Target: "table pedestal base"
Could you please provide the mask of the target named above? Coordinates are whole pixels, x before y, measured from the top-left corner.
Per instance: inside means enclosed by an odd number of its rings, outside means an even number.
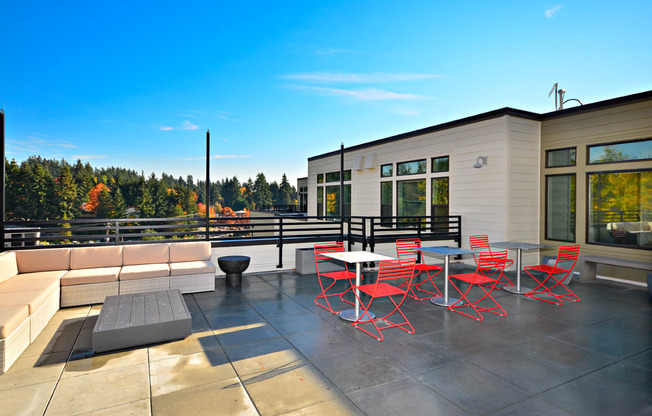
[[[348,309],[350,310],[345,310],[339,313],[340,318],[352,322],[357,320],[356,313],[355,309]],[[369,312],[365,315],[365,319],[373,319],[377,316],[372,312]]]
[[[435,298],[430,299],[431,303],[438,306],[442,306],[447,307],[452,305],[459,301],[459,299],[450,297],[449,297],[447,301],[444,297],[437,297]],[[458,303],[463,305],[463,302]]]
[[[522,287],[521,286],[519,290],[516,286],[506,286],[502,288],[502,289],[510,293],[517,294],[522,294],[530,292],[533,289]]]

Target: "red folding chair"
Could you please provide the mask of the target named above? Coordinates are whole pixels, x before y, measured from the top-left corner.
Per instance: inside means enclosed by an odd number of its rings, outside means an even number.
[[[385,338],[381,331],[391,328],[398,328],[414,335],[414,329],[406,317],[400,309],[400,306],[408,295],[409,290],[415,271],[416,258],[405,258],[405,259],[387,260],[380,261],[377,281],[374,283],[357,286],[356,287],[360,292],[370,296],[369,301],[365,304],[355,290],[354,292],[359,301],[362,312],[357,320],[352,323],[356,328],[381,341]],[[384,297],[389,298],[393,306],[390,312],[381,317],[377,316],[373,319],[369,310],[375,299]],[[403,322],[399,323],[392,322],[388,318],[396,312],[402,317]],[[360,325],[370,323],[376,331],[378,335],[376,335]],[[380,321],[385,325],[379,327],[376,323]],[[405,282],[407,282],[407,287],[403,289]]]
[[[493,252],[481,252],[476,259],[477,263],[477,267],[475,273],[468,273],[452,275],[449,276],[449,282],[461,295],[458,301],[448,307],[448,309],[477,320],[481,322],[484,318],[481,312],[490,312],[502,316],[506,316],[506,312],[490,294],[496,288],[504,269],[506,261],[507,251],[495,251]],[[476,285],[483,293],[475,300],[468,299],[471,289]],[[468,287],[464,293],[454,281],[460,281],[468,283]],[[477,316],[470,315],[459,309],[469,307],[474,311]],[[486,307],[479,304],[483,301],[490,302],[491,306]],[[496,273],[500,274],[497,278],[493,277]]]
[[[488,235],[471,235],[470,238],[470,248],[472,249],[485,250],[491,252]],[[506,277],[503,272],[501,275],[507,282],[501,287],[510,286],[514,286],[513,282]],[[506,259],[505,268],[514,265],[514,260],[510,259]],[[474,253],[473,255],[477,265],[478,263],[478,259]]]
[[[580,245],[571,245],[569,246],[560,246],[558,250],[557,258],[554,266],[544,265],[546,264],[526,267],[523,269],[540,285],[523,295],[531,298],[558,305],[563,305],[562,299],[571,300],[578,303],[581,299],[565,285],[561,282],[572,272],[578,258],[580,249]],[[537,279],[530,271],[535,271],[543,274],[542,280]],[[566,293],[559,294],[553,293],[551,290],[558,287]],[[548,295],[557,301],[538,297],[540,295]],[[552,284],[549,286],[546,285],[550,280]],[[554,276],[560,274],[560,279]],[[565,263],[561,268],[561,263]],[[569,268],[567,264],[571,264]]]
[[[314,299],[314,303],[334,314],[341,312],[333,309],[328,297],[338,296],[344,302],[353,305],[353,302],[346,300],[342,296],[349,291],[354,285],[356,273],[348,270],[348,267],[345,263],[345,269],[336,271],[324,272],[319,272],[319,265],[327,261],[333,260],[329,257],[325,256],[326,253],[343,252],[345,251],[343,242],[331,242],[327,243],[322,243],[314,244],[315,265],[317,274],[321,289],[321,293]],[[349,280],[349,288],[342,292],[332,293],[327,293],[337,282],[344,280]],[[325,287],[323,278],[332,280],[329,285]],[[318,299],[325,299],[326,305],[319,302]]]
[[[441,297],[442,295],[432,279],[442,271],[442,267],[434,265],[420,263],[415,265],[415,277],[424,271],[429,278],[415,285],[409,286],[408,296],[419,301],[429,299],[436,297]],[[421,253],[419,249],[421,246],[421,242],[419,238],[411,238],[409,239],[396,239],[396,245],[397,257],[402,258],[407,258],[411,257],[416,259]],[[430,282],[436,292],[432,292],[421,287],[423,285],[428,282]],[[414,292],[414,288],[432,296],[420,297]],[[403,287],[407,286],[407,282],[402,286]]]

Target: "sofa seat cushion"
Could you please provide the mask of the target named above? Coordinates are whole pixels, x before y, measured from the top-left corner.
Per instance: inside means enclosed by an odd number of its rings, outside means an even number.
[[[0,284],[0,293],[9,293],[31,291],[45,291],[50,294],[55,291],[59,290],[59,276],[54,276],[49,278],[35,279],[23,279],[23,275],[19,275],[11,279]]]
[[[102,268],[81,269],[75,270],[71,270],[64,275],[61,279],[61,286],[68,286],[98,283],[117,282],[121,267],[104,267]]]
[[[52,295],[52,291],[42,290],[37,290],[33,291],[24,291],[8,293],[0,293],[0,305],[7,306],[22,306],[27,305],[29,308],[29,314],[31,315]]]
[[[157,264],[168,263],[169,261],[169,248],[168,244],[140,244],[136,245],[127,245],[123,247],[123,265],[129,265]]]
[[[10,306],[4,306],[0,307],[0,338],[4,339],[8,337],[14,329],[16,329],[29,315],[29,309],[27,305],[12,305]]]
[[[181,243],[169,243],[170,263],[198,261],[207,261],[211,259],[211,242],[185,242]]]
[[[51,249],[36,249],[16,251],[16,260],[19,273],[29,273],[45,271],[68,270],[70,263],[70,248],[55,248]]]
[[[211,273],[215,273],[215,266],[212,262],[208,261],[190,261],[187,262],[170,263],[170,272],[171,276],[176,276],[194,274]]]
[[[14,279],[18,278],[22,280],[42,280],[57,279],[58,282],[69,270],[60,270],[58,271],[48,271],[29,273],[22,273],[15,277]]]
[[[168,277],[170,274],[170,270],[169,266],[166,262],[165,264],[149,264],[135,265],[123,266],[119,275],[119,280],[132,280],[153,278],[164,277]]]

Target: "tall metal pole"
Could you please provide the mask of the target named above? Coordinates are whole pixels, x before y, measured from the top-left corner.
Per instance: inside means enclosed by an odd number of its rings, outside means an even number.
[[[205,191],[206,225],[206,240],[210,239],[209,233],[210,231],[210,173],[210,133],[207,128],[206,137],[206,176]]]
[[[0,108],[0,150],[2,154],[1,183],[0,201],[1,209],[0,232],[0,252],[4,251],[5,247],[5,221],[6,217],[5,204],[5,177],[6,173],[5,162],[5,116],[4,111]]]
[[[344,212],[343,208],[344,186],[344,145],[342,141],[341,145],[340,156],[340,194],[339,213],[340,217],[343,217],[343,212]]]

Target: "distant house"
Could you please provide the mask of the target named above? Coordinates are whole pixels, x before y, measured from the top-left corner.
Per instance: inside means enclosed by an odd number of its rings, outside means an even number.
[[[492,241],[512,240],[557,245],[580,243],[582,256],[592,254],[649,261],[652,252],[652,91],[636,94],[543,114],[505,108],[345,148],[344,156],[344,179],[343,214],[357,216],[462,215],[463,241],[467,247],[470,234],[488,234]],[[340,215],[340,150],[308,158],[308,215]],[[631,279],[644,281],[643,274],[632,271]],[[605,276],[614,275],[604,266],[597,272]]]

